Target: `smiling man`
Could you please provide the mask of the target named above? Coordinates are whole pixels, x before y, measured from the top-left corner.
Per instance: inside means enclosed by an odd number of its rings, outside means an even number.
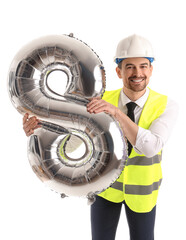
[[[122,206],[124,204],[128,222],[131,240],[154,240],[154,234],[155,216],[158,191],[162,181],[161,158],[162,149],[167,141],[169,137],[177,116],[177,104],[166,96],[147,88],[153,69],[152,63],[154,60],[153,50],[149,41],[140,36],[134,35],[120,41],[116,51],[116,55],[114,59],[117,64],[116,71],[118,76],[123,82],[123,88],[117,90],[105,92],[103,99],[93,99],[87,106],[87,112],[98,114],[96,113],[105,112],[111,114],[119,123],[128,142],[128,156],[127,163],[121,175],[113,185],[97,197],[95,202],[91,207],[92,240],[114,240]]]
[[[145,58],[132,58],[128,59],[124,59],[121,63],[122,63],[121,66],[116,68],[117,73],[119,77],[119,78],[123,79],[124,91],[124,92],[128,93],[126,92],[130,90],[133,92],[135,92],[135,97],[139,97],[138,98],[143,95],[146,90],[146,86],[148,85],[150,76],[151,76],[153,67],[152,66],[149,60]],[[139,92],[139,96],[137,96],[136,92]]]

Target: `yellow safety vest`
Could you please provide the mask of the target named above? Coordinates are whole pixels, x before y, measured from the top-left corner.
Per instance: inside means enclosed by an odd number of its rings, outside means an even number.
[[[118,179],[106,190],[98,195],[110,201],[115,202],[121,202],[125,200],[130,209],[136,212],[147,212],[151,211],[156,204],[157,200],[158,192],[162,179],[161,158],[161,151],[154,156],[148,159],[145,155],[141,155],[137,153],[132,149],[131,153],[127,160],[126,166]],[[148,129],[154,120],[158,118],[164,111],[166,107],[167,103],[167,96],[162,95],[150,89],[149,95],[141,114],[138,125],[139,126],[145,129]],[[121,89],[105,92],[103,99],[112,104],[118,107],[118,103]]]

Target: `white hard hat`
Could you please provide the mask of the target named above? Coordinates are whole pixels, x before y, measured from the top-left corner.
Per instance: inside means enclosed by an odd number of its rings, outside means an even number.
[[[154,55],[152,47],[149,41],[146,39],[140,36],[136,35],[133,35],[121,40],[118,45],[116,50],[116,54],[114,58],[114,61],[117,63],[126,58],[143,57],[147,58],[152,62],[154,59]]]

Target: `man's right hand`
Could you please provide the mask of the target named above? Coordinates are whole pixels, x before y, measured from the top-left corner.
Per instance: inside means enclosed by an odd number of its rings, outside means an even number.
[[[41,122],[34,116],[29,118],[29,114],[27,113],[26,113],[23,118],[23,128],[26,135],[27,136],[29,136],[33,134],[35,129],[39,128],[42,126],[39,123]]]

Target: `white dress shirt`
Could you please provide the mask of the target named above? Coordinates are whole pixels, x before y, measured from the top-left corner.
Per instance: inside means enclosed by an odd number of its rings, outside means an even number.
[[[172,100],[168,98],[168,100],[166,108],[163,114],[152,123],[148,130],[142,128],[138,126],[138,130],[135,147],[134,145],[133,147],[134,149],[137,153],[146,155],[147,157],[151,157],[157,154],[163,147],[167,141],[172,131],[174,125],[177,118],[178,112],[178,107],[177,103]],[[137,125],[143,108],[145,103],[146,102],[149,95],[149,89],[147,88],[145,93],[142,97],[135,101],[137,105],[134,111],[135,118],[135,122]],[[124,94],[123,90],[121,90],[118,106],[120,110],[126,114],[127,114],[127,109],[126,104],[132,101]]]

